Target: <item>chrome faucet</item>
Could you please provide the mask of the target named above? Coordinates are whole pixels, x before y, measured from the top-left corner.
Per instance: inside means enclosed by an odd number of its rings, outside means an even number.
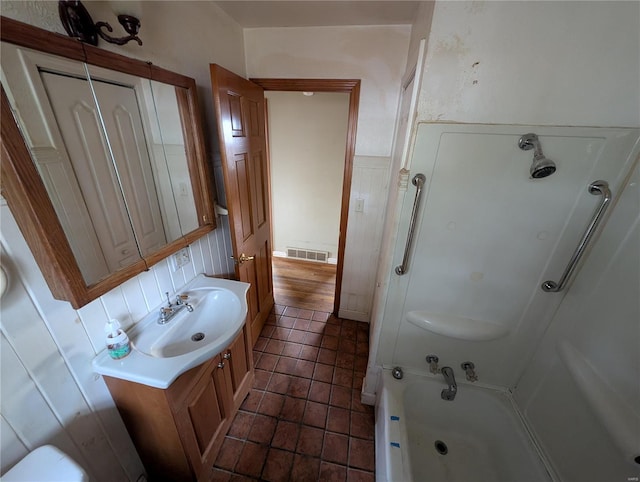
[[[441,371],[446,383],[448,384],[448,388],[442,390],[441,395],[441,399],[448,401],[453,401],[456,395],[457,391],[457,385],[455,379],[454,372],[452,368],[447,366],[442,368]]]
[[[178,313],[182,310],[186,308],[188,312],[193,312],[194,309],[192,305],[187,302],[189,297],[185,294],[177,295],[175,303],[171,303],[168,292],[166,292],[167,302],[167,306],[162,307],[160,310],[159,317],[157,322],[162,325],[167,323]]]

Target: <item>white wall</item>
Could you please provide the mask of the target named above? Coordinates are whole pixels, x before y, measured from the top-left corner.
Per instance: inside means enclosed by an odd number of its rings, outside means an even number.
[[[616,126],[640,126],[640,45],[638,39],[640,28],[640,6],[638,2],[595,1],[529,2],[438,2],[435,7],[424,74],[425,82],[421,93],[418,118],[427,121],[455,121],[459,122],[546,125]]]
[[[345,93],[316,93],[312,96],[305,96],[300,92],[279,92],[269,91],[264,94],[268,100],[270,165],[271,174],[273,251],[286,252],[288,247],[328,251],[331,258],[337,258],[347,125],[349,106],[349,95]]]
[[[54,300],[7,206],[3,203],[1,209],[2,264],[11,276],[10,289],[2,298],[2,411],[1,446],[2,456],[0,472],[4,472],[29,451],[44,443],[52,443],[66,451],[87,469],[92,480],[103,481],[136,480],[143,469],[101,377],[92,372],[90,361],[102,348],[102,327],[108,317],[117,317],[128,327],[159,306],[165,291],[173,292],[200,273],[223,275],[233,272],[227,217],[218,218],[219,228],[191,245],[192,262],[173,274],[167,259],[77,311],[66,302]],[[241,28],[211,2],[136,2],[85,2],[86,7],[94,19],[111,22],[117,36],[123,32],[115,17],[115,13],[128,13],[139,16],[142,24],[140,36],[145,44],[141,47],[135,44],[119,47],[100,42],[100,47],[133,57],[152,61],[158,65],[195,78],[205,118],[205,136],[210,159],[216,162],[219,195],[223,186],[216,150],[216,136],[208,64],[217,63],[244,76],[243,38]],[[64,34],[58,19],[57,2],[2,1],[2,15]]]
[[[411,27],[406,26],[370,26],[245,29],[245,51],[248,77],[361,79],[361,88],[355,154],[363,157],[364,164],[353,173],[349,219],[341,299],[350,300],[348,305],[343,302],[340,307],[342,316],[365,321],[369,321],[374,283],[361,283],[361,278],[375,280],[380,244],[381,230],[376,229],[384,215],[376,208],[358,216],[354,206],[354,196],[380,199],[380,194],[366,191],[366,189],[386,184],[389,171],[381,170],[377,164],[367,166],[366,159],[390,158],[402,76],[404,72]],[[363,235],[371,231],[376,237],[368,239],[362,244]]]

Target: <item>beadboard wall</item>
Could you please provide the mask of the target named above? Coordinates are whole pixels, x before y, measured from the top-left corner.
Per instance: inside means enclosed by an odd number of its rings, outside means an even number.
[[[2,222],[1,244],[2,266],[9,278],[8,288],[2,298],[2,322],[0,326],[1,394],[1,474],[6,471],[30,451],[46,443],[53,444],[70,455],[82,465],[94,481],[136,481],[144,470],[101,376],[92,372],[91,361],[104,347],[103,325],[110,318],[117,318],[127,329],[161,305],[166,291],[174,293],[200,273],[228,277],[233,273],[233,266],[226,255],[230,250],[222,229],[217,229],[192,244],[189,248],[191,262],[174,272],[168,259],[159,262],[150,269],[76,311],[68,303],[54,299],[7,205],[3,200],[0,210]],[[218,225],[228,230],[227,217],[218,217]]]
[[[348,240],[345,250],[345,264],[343,278],[339,316],[348,319],[368,322],[370,318],[373,295],[375,291],[377,269],[380,255],[383,230],[383,222],[389,187],[389,179],[390,157],[360,156],[355,155],[354,159],[350,197],[349,218],[346,236]],[[357,205],[362,204],[362,211],[358,210]]]

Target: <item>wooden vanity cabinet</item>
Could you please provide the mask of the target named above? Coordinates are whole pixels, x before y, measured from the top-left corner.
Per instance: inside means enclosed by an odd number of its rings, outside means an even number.
[[[170,387],[164,390],[128,381],[105,376],[105,381],[147,471],[150,481],[171,481],[208,480],[212,467],[225,435],[240,405],[250,390],[254,378],[252,354],[247,325],[226,350],[199,366],[195,367],[181,375]]]

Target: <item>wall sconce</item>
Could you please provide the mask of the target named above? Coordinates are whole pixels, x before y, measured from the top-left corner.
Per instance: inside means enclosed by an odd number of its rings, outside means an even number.
[[[80,0],[59,0],[58,7],[60,19],[65,30],[70,37],[78,38],[83,42],[96,46],[98,42],[98,36],[110,43],[114,43],[118,45],[123,45],[132,40],[136,40],[140,46],[143,44],[141,40],[137,35],[140,28],[140,21],[135,17],[127,15],[118,15],[118,21],[129,35],[124,37],[117,38],[113,37],[102,31],[103,26],[109,32],[114,31],[108,22],[100,22],[94,23],[88,12]]]

